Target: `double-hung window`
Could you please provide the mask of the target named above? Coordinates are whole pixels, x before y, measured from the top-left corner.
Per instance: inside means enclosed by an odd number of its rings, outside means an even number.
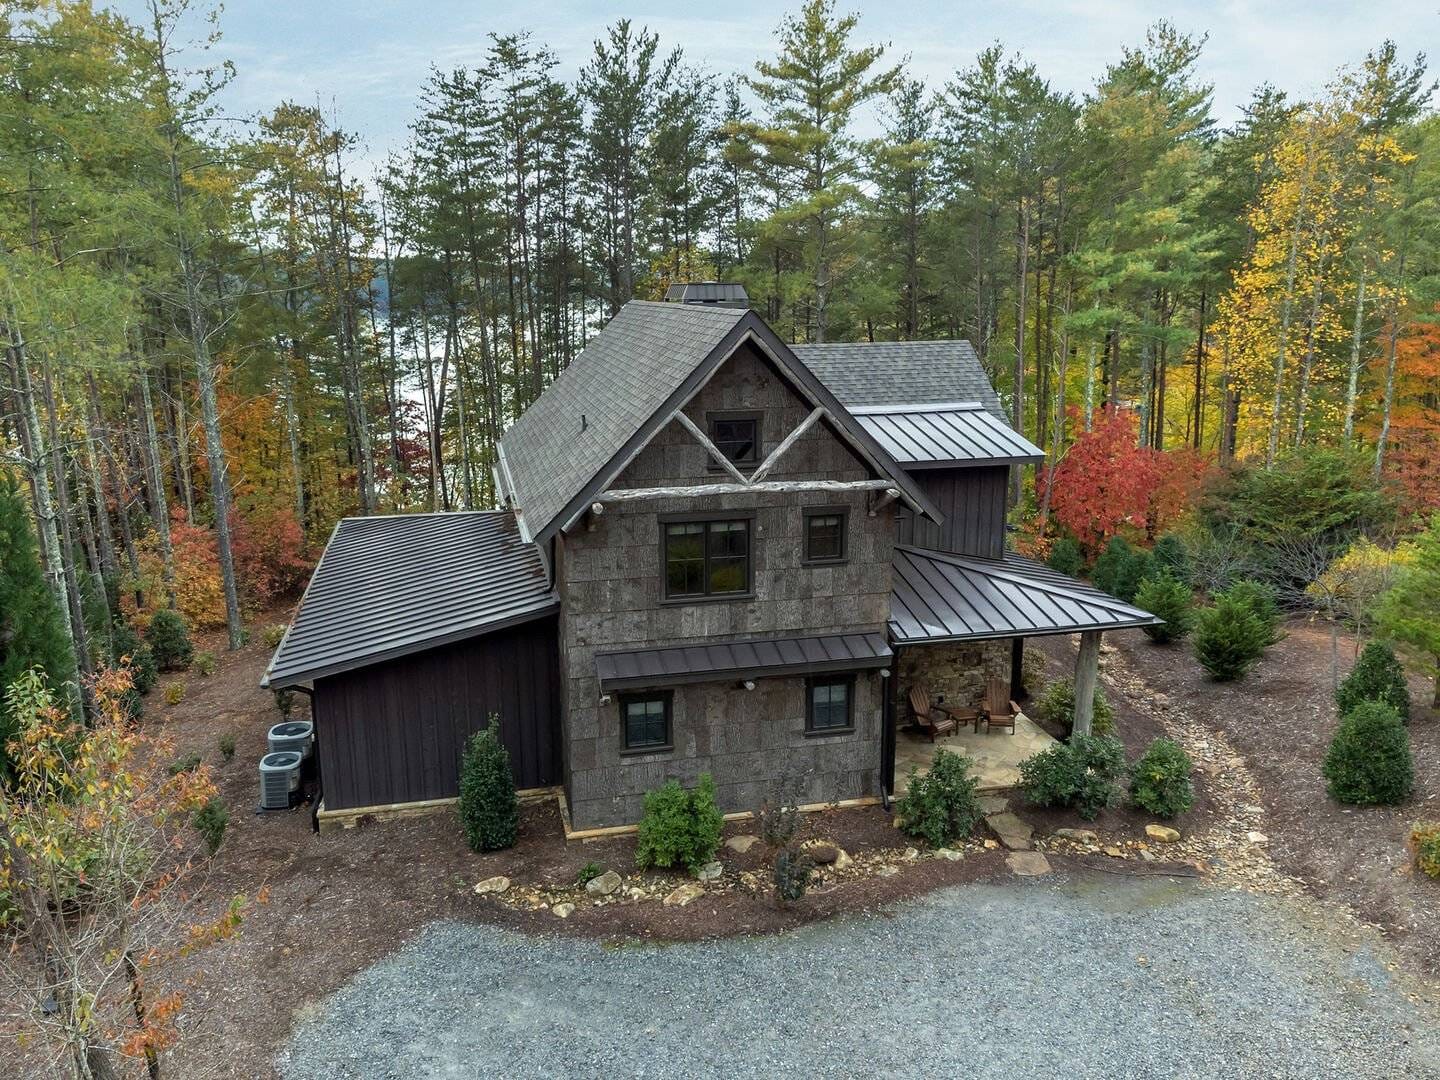
[[[847,557],[847,514],[844,508],[811,508],[804,511],[804,537],[803,562],[813,564],[831,564],[844,562]]]
[[[718,520],[667,521],[662,523],[665,571],[665,599],[706,598],[748,594],[751,590],[750,555],[750,519]]]

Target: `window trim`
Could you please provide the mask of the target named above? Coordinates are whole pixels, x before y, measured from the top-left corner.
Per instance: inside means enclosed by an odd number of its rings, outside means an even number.
[[[820,674],[806,678],[805,715],[804,734],[808,737],[822,737],[855,733],[855,688],[857,684],[856,674],[852,672]],[[846,701],[847,723],[844,727],[832,727],[818,728],[814,727],[814,691],[819,684],[831,685],[842,682],[846,687]]]
[[[849,527],[850,508],[846,506],[819,506],[804,508],[802,522],[802,565],[819,567],[841,565],[848,562],[850,554]],[[839,557],[815,558],[809,554],[809,523],[812,517],[839,516],[841,520],[840,553]]]
[[[642,690],[617,694],[620,729],[620,754],[624,756],[664,753],[674,750],[673,721],[673,690]],[[663,702],[666,741],[664,743],[630,746],[627,710],[631,703],[657,701]]]
[[[763,412],[758,410],[717,410],[705,412],[705,431],[712,444],[716,443],[714,427],[716,421],[727,420],[749,420],[755,423],[754,458],[730,463],[742,472],[748,472],[757,467],[764,459],[763,436]],[[708,463],[707,472],[724,472],[724,468],[707,454]]]
[[[660,604],[686,604],[752,600],[755,596],[754,573],[756,518],[754,510],[736,511],[686,512],[657,515],[658,525]],[[708,593],[674,595],[669,595],[667,547],[669,525],[702,523],[709,524],[715,522],[745,522],[747,532],[746,581],[744,591],[714,594]],[[704,534],[705,576],[708,583],[709,563],[708,528]]]

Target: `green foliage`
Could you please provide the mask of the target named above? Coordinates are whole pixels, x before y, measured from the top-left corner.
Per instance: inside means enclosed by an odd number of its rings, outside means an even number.
[[[1194,622],[1193,596],[1189,586],[1165,570],[1159,576],[1150,578],[1142,583],[1134,598],[1137,606],[1165,620],[1161,626],[1147,625],[1142,629],[1152,640],[1162,644],[1181,640],[1190,633]]]
[[[181,773],[195,771],[200,765],[202,760],[201,753],[193,752],[175,759],[167,768],[170,775],[175,776]]]
[[[1417,869],[1430,878],[1440,880],[1440,823],[1434,822],[1415,824],[1410,835],[1410,843]]]
[[[492,714],[486,728],[470,736],[463,751],[460,767],[459,812],[466,839],[472,849],[479,852],[499,850],[514,845],[518,831],[518,804],[508,751],[500,739],[500,719]]]
[[[1193,765],[1185,751],[1176,743],[1168,738],[1161,737],[1154,740],[1141,757],[1131,766],[1129,795],[1134,804],[1161,818],[1173,818],[1188,811],[1194,803],[1194,792],[1191,778]]]
[[[1075,735],[1068,742],[1058,744],[1021,762],[1020,789],[1032,804],[1043,807],[1073,807],[1085,820],[1092,820],[1118,796],[1119,782],[1125,771],[1124,749],[1115,737]]]
[[[1234,681],[1248,673],[1260,659],[1270,640],[1270,634],[1266,626],[1250,607],[1231,595],[1221,594],[1212,607],[1201,609],[1196,617],[1193,644],[1197,660],[1216,681]]]
[[[282,716],[288,718],[293,710],[295,691],[289,688],[273,690],[273,696],[276,707]]]
[[[146,640],[150,647],[159,670],[166,672],[184,670],[190,665],[193,655],[193,649],[184,619],[178,612],[167,608],[155,612],[146,631]]]
[[[266,626],[262,632],[262,639],[267,647],[273,649],[278,647],[287,629],[286,624],[272,624]]]
[[[1044,693],[1034,705],[1036,716],[1047,723],[1061,728],[1066,731],[1073,729],[1075,709],[1075,691],[1073,679],[1059,679],[1048,685]],[[1092,712],[1092,733],[1105,736],[1114,730],[1114,713],[1102,688],[1097,684],[1093,697]]]
[[[1154,545],[1151,552],[1154,562],[1154,569],[1157,574],[1167,574],[1188,586],[1192,584],[1193,567],[1187,546],[1179,534],[1170,533],[1159,538]]]
[[[1323,770],[1331,796],[1340,802],[1355,805],[1396,804],[1409,797],[1413,784],[1414,769],[1408,733],[1399,715],[1392,706],[1378,701],[1363,701],[1341,719],[1324,761]]]
[[[768,798],[763,800],[756,812],[757,830],[762,842],[773,848],[788,847],[796,837],[800,826],[800,812],[795,803],[781,799],[774,800]]]
[[[1389,645],[1382,642],[1373,641],[1368,643],[1348,676],[1341,682],[1336,691],[1336,703],[1340,716],[1348,715],[1361,701],[1380,701],[1392,707],[1403,720],[1409,719],[1410,699],[1404,668]]]
[[[1073,577],[1078,576],[1084,569],[1084,555],[1078,542],[1069,537],[1060,537],[1053,545],[1047,562],[1050,567],[1060,573]]]
[[[1038,649],[1028,647],[1023,650],[1021,669],[1021,684],[1027,693],[1033,693],[1043,683],[1045,674],[1048,668],[1048,657]]]
[[[163,697],[166,704],[172,706],[178,704],[183,700],[186,690],[186,684],[182,681],[176,681],[165,685],[163,692]]]
[[[923,839],[933,848],[946,846],[970,834],[981,815],[976,789],[976,781],[970,772],[973,761],[968,756],[941,749],[936,752],[927,773],[921,776],[913,765],[908,777],[906,794],[898,800],[897,810],[902,822],[902,829],[909,835]]]
[[[583,866],[578,873],[576,879],[577,886],[583,887],[603,873],[603,868],[596,862],[590,861]]]
[[[224,761],[228,762],[233,759],[236,751],[236,739],[233,734],[227,733],[220,736],[218,742],[218,748]]]
[[[802,899],[809,887],[814,867],[814,860],[806,852],[785,848],[777,853],[774,867],[773,882],[776,901],[781,905],[795,902]]]
[[[1223,596],[1238,602],[1254,614],[1261,622],[1265,630],[1266,646],[1274,644],[1284,638],[1283,615],[1277,600],[1275,590],[1270,586],[1254,579],[1244,578],[1236,581],[1216,597]]]
[[[126,663],[131,674],[134,688],[139,694],[148,694],[153,688],[158,678],[158,671],[153,652],[124,620],[116,619],[111,627],[112,663],[118,665]]]
[[[1440,703],[1440,513],[1431,518],[1427,528],[1404,546],[1406,554],[1391,588],[1382,596],[1376,611],[1376,622],[1383,634],[1409,650],[1418,658],[1431,663],[1436,675],[1436,701]]]
[[[195,654],[193,661],[193,667],[197,674],[203,677],[208,677],[214,674],[217,668],[217,662],[215,654],[209,651],[202,651]]]
[[[212,797],[194,814],[194,825],[201,835],[209,853],[213,856],[221,845],[226,828],[230,819],[229,813],[223,802],[217,797]]]
[[[643,816],[638,829],[636,859],[639,868],[682,866],[693,874],[712,860],[719,846],[723,825],[723,815],[716,805],[714,781],[709,773],[702,773],[694,790],[687,790],[673,779],[645,796]]]
[[[1152,557],[1150,553],[1133,547],[1119,536],[1112,538],[1096,561],[1091,577],[1092,583],[1100,590],[1127,602],[1133,602],[1140,584],[1151,573]]]

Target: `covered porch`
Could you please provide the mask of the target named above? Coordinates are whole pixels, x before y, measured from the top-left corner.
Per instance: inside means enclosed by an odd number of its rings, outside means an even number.
[[[1013,729],[992,730],[983,722],[961,721],[954,731],[934,738],[917,728],[910,695],[918,686],[934,705],[966,717],[982,710],[990,682],[1001,679],[1015,702],[1023,702],[1022,669],[1025,637],[1078,633],[1080,645],[1074,676],[1076,691],[1075,731],[1089,732],[1103,631],[1158,623],[1155,616],[1017,554],[1008,552],[998,560],[905,546],[897,548],[889,631],[896,656],[882,767],[884,790],[899,795],[912,765],[923,774],[940,748],[970,755],[981,790],[1002,790],[1018,783],[1020,762],[1056,743],[1054,738],[1018,708]]]

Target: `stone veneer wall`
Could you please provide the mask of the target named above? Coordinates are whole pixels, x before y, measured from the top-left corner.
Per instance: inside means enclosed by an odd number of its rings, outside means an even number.
[[[927,689],[933,702],[943,696],[945,705],[961,708],[978,707],[983,701],[988,680],[993,677],[1006,679],[1008,689],[1011,672],[1011,643],[1007,640],[914,646],[902,648],[899,653],[898,672],[900,698],[899,723],[906,724],[909,713],[908,696],[913,685],[921,685]]]
[[[785,792],[803,803],[878,794],[882,697],[878,672],[857,674],[853,733],[824,736],[804,735],[805,680],[797,677],[758,680],[755,691],[745,691],[732,681],[674,687],[671,752],[623,756],[618,695],[603,707],[593,661],[596,651],[697,643],[706,639],[884,631],[890,604],[894,522],[893,503],[871,518],[866,513],[867,493],[817,494],[743,494],[608,505],[605,514],[557,541],[556,577],[562,599],[561,650],[566,781],[573,826],[587,828],[638,822],[644,795],[672,776],[688,784],[705,770],[714,776],[723,810],[752,810],[766,794]],[[670,604],[663,600],[659,515],[721,511],[752,515],[752,598]],[[703,430],[707,411],[764,410],[761,457],[803,421],[811,409],[759,355],[745,348],[723,366],[685,411]],[[704,449],[679,424],[671,424],[652,441],[613,486],[621,488],[718,482]],[[869,475],[864,465],[823,423],[814,425],[787,453],[770,478],[859,480]],[[803,507],[844,506],[848,511],[848,561],[831,567],[802,566]]]

